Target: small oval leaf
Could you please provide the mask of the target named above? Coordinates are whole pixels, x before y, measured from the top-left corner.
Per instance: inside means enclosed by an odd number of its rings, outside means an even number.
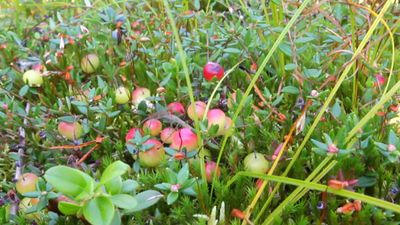
[[[114,195],[110,197],[110,199],[114,205],[118,207],[118,208],[127,209],[133,209],[137,206],[137,202],[136,198],[130,195],[124,194],[117,194],[119,195]]]
[[[76,214],[81,208],[82,207],[78,205],[70,202],[62,201],[58,203],[58,208],[62,214],[63,213],[65,215],[76,215]]]
[[[83,214],[86,220],[88,220],[91,224],[96,225],[110,225],[114,217],[115,211],[114,206],[110,199],[106,197],[102,196],[100,196],[91,200],[86,204],[84,205],[83,210]]]
[[[147,190],[136,195],[135,197],[138,203],[140,203],[133,209],[126,211],[129,212],[135,212],[140,211],[149,207],[157,203],[163,196],[160,192],[153,190]]]
[[[120,194],[122,189],[122,179],[119,175],[119,177],[115,177],[115,178],[105,183],[104,185],[108,193],[113,195],[118,194]]]
[[[108,166],[103,173],[101,177],[100,183],[104,184],[105,183],[115,178],[116,177],[120,176],[127,172],[129,168],[129,166],[121,161],[116,161]]]
[[[55,190],[69,196],[74,197],[81,196],[85,196],[92,192],[94,188],[94,181],[91,177],[79,170],[65,166],[56,166],[47,170],[44,176],[48,183],[49,183],[53,186]]]

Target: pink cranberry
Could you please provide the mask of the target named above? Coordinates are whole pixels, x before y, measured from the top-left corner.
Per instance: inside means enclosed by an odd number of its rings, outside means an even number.
[[[216,78],[217,80],[221,80],[224,75],[224,70],[222,66],[217,63],[213,62],[208,62],[203,68],[203,75],[206,80],[209,81],[213,80],[213,78]]]
[[[178,102],[173,102],[167,105],[167,107],[168,111],[173,114],[181,116],[184,116],[185,114],[185,108],[182,103]]]
[[[164,129],[161,132],[160,137],[163,142],[163,143],[167,144],[171,144],[173,140],[173,136],[176,131],[174,128],[168,127]]]
[[[130,129],[126,135],[125,139],[127,142],[131,139],[135,138],[135,137],[137,133],[137,132],[141,135],[143,135],[143,133],[142,129],[138,128],[133,128],[131,129]]]
[[[381,74],[379,73],[375,75],[376,82],[375,80],[374,85],[375,87],[379,86],[379,87],[383,85],[384,83],[385,85],[386,80],[384,76]]]
[[[149,119],[143,124],[143,128],[144,132],[151,135],[151,136],[155,136],[159,135],[162,129],[162,124],[159,120],[155,119]]]
[[[193,120],[195,120],[195,116],[197,113],[197,117],[200,121],[204,115],[206,108],[207,104],[201,101],[197,101],[193,103],[195,104],[190,104],[187,110],[188,117]]]
[[[141,102],[144,101],[151,96],[150,90],[146,88],[141,87],[137,87],[132,93],[132,102],[137,108]]]
[[[211,109],[207,114],[208,125],[208,129],[215,125],[218,125],[218,128],[217,135],[220,135],[223,131],[225,126],[226,118],[225,114],[222,110],[218,109]]]
[[[198,147],[198,138],[196,134],[189,128],[183,128],[181,129],[180,129],[173,135],[172,142],[170,146],[170,147],[174,149],[181,150],[185,147],[187,151],[191,151],[197,149]]]

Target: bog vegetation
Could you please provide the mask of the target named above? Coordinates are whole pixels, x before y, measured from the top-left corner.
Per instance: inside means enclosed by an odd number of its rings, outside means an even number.
[[[23,1],[16,0],[0,2],[0,224],[53,224],[70,225],[83,224],[104,225],[139,224],[398,224],[400,220],[399,192],[400,150],[400,76],[399,25],[400,6],[394,0],[345,1],[215,0],[173,1],[107,0]]]

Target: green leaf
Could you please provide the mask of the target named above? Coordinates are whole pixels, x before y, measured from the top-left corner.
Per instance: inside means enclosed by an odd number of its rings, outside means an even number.
[[[164,149],[167,154],[171,156],[173,156],[179,151],[177,151],[174,149],[167,147],[164,148]]]
[[[35,206],[32,206],[25,209],[24,212],[26,214],[30,214],[38,211],[37,208],[36,204]]]
[[[328,149],[328,145],[326,144],[313,139],[311,139],[312,143],[318,147],[320,149],[326,150]]]
[[[283,99],[283,95],[282,94],[276,97],[276,98],[272,103],[273,106],[277,106]]]
[[[377,142],[373,143],[379,148],[382,150],[387,151],[387,149],[388,145],[383,143]]]
[[[139,183],[134,180],[129,180],[131,179],[127,180],[126,180],[122,182],[122,191],[120,192],[125,193],[129,193],[135,191],[136,189],[139,185]]]
[[[192,179],[188,179],[183,183],[182,183],[180,188],[183,189],[185,189],[189,187],[193,186],[194,182],[195,184],[196,178],[190,178]]]
[[[299,91],[297,87],[291,86],[287,86],[283,88],[282,87],[282,91],[283,93],[298,94],[299,92]]]
[[[138,111],[146,112],[147,110],[147,106],[146,101],[141,101],[138,106]]]
[[[44,196],[39,198],[40,199],[38,204],[35,207],[37,212],[38,211],[39,211],[45,208],[46,208],[49,203],[49,200],[45,197]]]
[[[56,27],[55,22],[52,17],[50,17],[49,22],[49,26],[51,30],[55,30]]]
[[[305,71],[304,69],[304,74],[306,77],[313,78],[317,78],[321,75],[322,71],[323,70],[311,69],[306,69]]]
[[[71,105],[72,104],[76,106],[82,106],[86,107],[87,105],[87,103],[86,102],[74,100],[75,101],[71,101]]]
[[[88,111],[86,106],[77,106],[77,110],[78,109],[80,113],[87,115]]]
[[[107,113],[107,116],[111,118],[115,117],[120,114],[121,111],[117,110],[118,111],[112,111],[114,112]]]
[[[192,158],[198,154],[198,151],[194,150],[190,150],[192,151],[186,153],[186,157],[188,158]]]
[[[76,121],[76,119],[72,116],[62,116],[64,117],[59,117],[58,120],[60,121],[72,123]]]
[[[58,203],[58,209],[65,215],[76,215],[77,213],[81,208],[81,206],[70,202],[62,201]]]
[[[39,191],[32,191],[34,192],[29,192],[22,194],[24,197],[33,198],[37,198],[41,196],[41,192]]]
[[[157,184],[153,186],[161,190],[168,191],[171,189],[171,184],[167,183],[159,183],[161,184]]]
[[[272,0],[272,4],[273,3],[277,5],[280,5],[281,4],[281,0]]]
[[[358,178],[357,187],[368,187],[372,186],[376,184],[377,178],[373,176],[363,176]]]
[[[341,44],[342,43],[344,42],[343,39],[334,35],[327,35],[328,39],[330,39],[336,42]]]
[[[207,132],[209,136],[215,136],[217,133],[219,129],[219,126],[217,124],[213,124],[210,128],[209,130],[208,128],[208,132]]]
[[[19,95],[22,97],[26,95],[29,90],[29,86],[28,85],[24,85],[19,91]]]
[[[169,74],[161,81],[160,86],[164,86],[168,84],[172,76],[171,72],[170,74]]]
[[[117,194],[119,195],[114,195],[110,197],[110,199],[114,205],[120,208],[125,209],[134,209],[137,205],[138,202],[137,202],[136,198],[130,195],[124,194]]]
[[[167,179],[168,183],[175,184],[173,183],[177,183],[177,174],[169,168],[166,169],[167,175]]]
[[[390,130],[389,135],[389,139],[388,137],[389,141],[389,144],[397,145],[398,141],[398,138],[396,134],[393,130]]]
[[[334,117],[337,118],[339,117],[341,113],[341,109],[340,104],[337,100],[334,105],[332,107],[331,111]]]
[[[241,50],[236,48],[225,48],[223,51],[226,53],[230,53],[237,54],[241,53]]]
[[[297,38],[295,41],[296,44],[300,44],[309,42],[313,40],[315,40],[315,38],[313,37],[299,37],[301,38]]]
[[[132,166],[133,170],[137,173],[139,173],[141,167],[140,166],[139,160],[136,160],[133,164]]]
[[[193,5],[195,9],[195,10],[199,10],[200,8],[200,0],[194,0]]]
[[[323,135],[328,146],[332,144],[333,144],[333,142],[331,138],[328,134],[324,133]]]
[[[88,220],[91,224],[96,225],[110,225],[113,219],[115,212],[114,206],[110,199],[106,197],[102,196],[100,196],[91,200],[86,204],[84,205],[83,210],[83,214],[86,220]]]
[[[60,196],[56,193],[52,192],[48,192],[47,197],[49,199],[54,199],[58,197]]]
[[[111,223],[109,224],[112,225],[121,225],[121,216],[119,210],[115,210],[115,213]]]
[[[188,187],[190,188],[187,188],[181,191],[185,194],[188,195],[195,197],[197,196],[197,194],[193,187]]]
[[[297,68],[297,65],[293,63],[289,64],[286,64],[285,66],[285,70],[288,71],[292,71]]]
[[[179,196],[179,192],[170,192],[167,197],[167,204],[170,205],[174,203],[178,198]]]
[[[179,184],[183,184],[189,177],[189,173],[188,164],[186,163],[181,169],[178,174],[177,177],[177,183]]]
[[[118,194],[120,194],[122,189],[122,178],[119,176],[105,183],[104,185],[108,193],[113,195]]]
[[[312,148],[312,152],[313,151],[319,155],[324,156],[328,155],[327,154],[327,151],[320,148]]]
[[[108,166],[103,173],[99,182],[103,184],[115,178],[116,177],[120,176],[127,172],[129,168],[129,166],[121,161],[116,161]]]
[[[126,211],[129,212],[135,212],[140,211],[149,207],[157,203],[163,196],[160,192],[153,190],[147,190],[136,195],[135,197],[138,203],[140,203],[133,209]]]
[[[280,50],[286,55],[290,57],[292,56],[292,50],[290,45],[289,44],[281,43],[279,46],[279,50]]]
[[[69,196],[74,197],[80,196],[82,197],[88,195],[93,192],[94,188],[94,181],[91,177],[79,170],[65,166],[56,166],[47,170],[44,176],[47,181],[53,186],[55,190]]]

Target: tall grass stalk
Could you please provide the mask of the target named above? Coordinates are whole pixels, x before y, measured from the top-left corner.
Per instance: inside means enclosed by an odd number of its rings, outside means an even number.
[[[289,141],[294,134],[297,126],[302,119],[303,117],[304,119],[308,108],[312,103],[309,99],[305,105],[303,109],[302,113],[293,124],[284,142],[281,147],[281,149],[278,154],[267,174],[272,175],[276,168],[289,142]],[[262,194],[268,183],[268,181],[264,180],[266,181],[263,181],[256,194],[251,203],[247,208],[247,211],[252,211]]]
[[[347,146],[350,146],[354,143],[350,141],[357,132],[359,130],[370,120],[383,105],[386,102],[400,89],[400,81],[398,81],[389,91],[388,93],[384,95],[376,105],[359,121],[349,133],[345,140],[347,144]],[[254,222],[257,222],[260,217],[272,200],[272,195],[273,197],[279,187],[276,187],[270,195],[270,196],[267,200],[266,204],[264,205],[256,219],[255,218]],[[331,155],[325,158],[325,159],[320,165],[324,164],[326,160],[330,160],[333,156]],[[312,174],[316,171],[317,171],[319,167],[314,170]],[[303,196],[300,194],[296,194],[296,196]],[[284,204],[284,202],[288,199],[284,199],[286,200],[280,204]],[[278,208],[283,206],[279,205]],[[272,215],[271,213],[269,217]],[[308,177],[306,180],[307,181]]]
[[[167,0],[163,0],[164,6],[167,13],[168,18],[173,31],[177,47],[179,52],[180,60],[182,64],[182,67],[184,71],[186,83],[191,104],[194,104],[195,101],[194,98],[193,90],[191,81],[189,71],[187,64],[186,54],[185,54],[177,27],[168,2]],[[202,147],[200,150],[200,168],[202,180],[206,180],[205,168],[204,155],[204,150]],[[202,146],[201,129],[200,131],[199,119],[195,113],[195,121],[194,119],[196,133],[198,137],[198,146]],[[205,190],[207,189],[207,182],[202,182],[202,189]],[[204,194],[207,191],[203,191]]]
[[[237,110],[236,110],[232,119],[233,124],[235,124],[239,114],[243,108],[244,106],[245,101],[249,95],[254,86],[267,64],[277,49],[280,43],[281,43],[291,27],[293,26],[295,22],[307,5],[311,0],[305,0],[300,6],[295,13],[276,40],[267,55],[264,59],[253,78],[248,86],[248,87],[245,92],[242,99],[239,104]],[[226,145],[228,138],[226,134],[223,139],[217,161],[217,166],[219,166],[220,161]],[[215,178],[212,183],[211,192],[213,189],[216,178]]]
[[[364,38],[356,50],[351,59],[337,81],[336,84],[330,93],[315,119],[298,149],[296,151],[291,161],[283,174],[283,177],[287,175],[293,165],[296,161],[304,147],[308,141],[319,122],[322,116],[328,107],[333,98],[344,80],[347,76],[350,70],[356,59],[371,37],[373,33],[379,22],[394,0],[389,0],[385,5],[382,10],[378,16],[374,21]],[[349,134],[346,138],[350,138]]]
[[[326,165],[331,161],[332,157],[333,156],[327,156],[318,166],[318,167],[314,169],[310,175],[306,178],[306,181],[309,181],[315,178]],[[273,199],[273,195],[274,197],[277,191],[278,191],[279,187],[275,187],[271,193],[270,193],[268,198],[267,200],[260,211],[259,212],[255,220],[254,219],[255,224],[261,217],[269,205],[272,201]],[[278,183],[277,186],[280,186],[280,183]],[[315,182],[317,182],[316,180],[312,180]],[[320,179],[317,180],[319,181]],[[283,205],[283,202],[282,203]]]
[[[289,204],[293,204],[296,202],[306,194],[309,190],[308,188],[301,187],[299,186],[280,204],[279,205],[273,212],[269,214],[267,218],[263,223],[264,224],[270,224],[274,221],[280,216],[283,211]],[[315,178],[312,176],[307,177],[305,181],[308,182],[317,183],[336,165],[337,161],[334,160],[321,171]],[[254,222],[257,223],[256,219]]]
[[[299,147],[294,154],[289,164],[282,175],[282,176],[286,177],[292,167],[297,160],[301,152],[310,138],[321,118],[323,114],[326,110],[342,83],[346,78],[356,59],[370,39],[379,22],[381,21],[383,16],[388,9],[393,3],[394,0],[391,0],[386,3],[377,17],[374,21],[364,38],[361,42],[353,55],[351,59],[337,81],[336,84],[330,93],[327,99],[324,104],[321,108],[313,123],[308,131]],[[352,138],[351,134],[354,136],[355,132],[360,128],[359,123],[354,127],[358,129],[356,129],[347,136],[347,140],[346,142]],[[267,200],[263,207],[265,209],[272,200]],[[274,191],[280,187],[279,184],[275,186]],[[370,118],[370,117],[363,121],[364,125]],[[245,220],[242,224],[246,224]],[[260,215],[256,216],[259,217]]]
[[[392,78],[395,60],[395,45],[393,33],[395,33],[398,27],[398,21],[393,28],[393,32],[392,30],[387,23],[382,17],[380,21],[384,26],[384,27],[389,35],[389,39],[390,41],[392,54],[391,61],[391,65],[390,65],[388,81],[385,87],[383,94],[387,92],[388,86],[389,88],[391,78]],[[375,50],[375,61],[380,58],[382,53],[383,53],[387,46],[388,42],[383,41],[378,44],[378,45]],[[343,4],[348,4],[367,11],[372,15],[375,17],[378,17],[378,14],[373,10],[363,5],[358,4],[353,2],[347,2]],[[381,50],[380,54],[378,54],[379,50]],[[382,42],[384,43],[382,47],[381,46]]]
[[[358,76],[359,72],[357,70],[357,64],[355,64],[352,66],[353,74],[354,72],[353,81],[352,101],[352,108],[353,112],[358,112],[358,100],[357,102],[358,96]],[[349,5],[349,9],[350,13],[349,13],[351,32],[351,41],[353,50],[356,49],[358,42],[358,38],[356,34],[357,29],[356,28],[355,15],[354,10],[351,5],[350,7]]]
[[[357,132],[373,117],[374,117],[378,110],[382,108],[382,107],[387,101],[391,99],[394,94],[400,90],[400,81],[398,81],[386,94],[382,96],[379,102],[369,110],[367,114],[359,121],[349,133],[345,140],[347,142],[346,143],[350,141]]]
[[[286,184],[293,185],[305,188],[310,190],[314,190],[322,192],[327,192],[339,196],[350,199],[359,200],[365,203],[373,205],[388,210],[398,213],[400,213],[400,205],[376,198],[366,195],[351,191],[343,189],[334,189],[326,185],[320,184],[314,182],[310,182],[297,179],[280,176],[259,174],[250,172],[246,172],[242,171],[237,174],[239,176],[244,176],[262,179],[268,180],[274,182],[284,183]]]

